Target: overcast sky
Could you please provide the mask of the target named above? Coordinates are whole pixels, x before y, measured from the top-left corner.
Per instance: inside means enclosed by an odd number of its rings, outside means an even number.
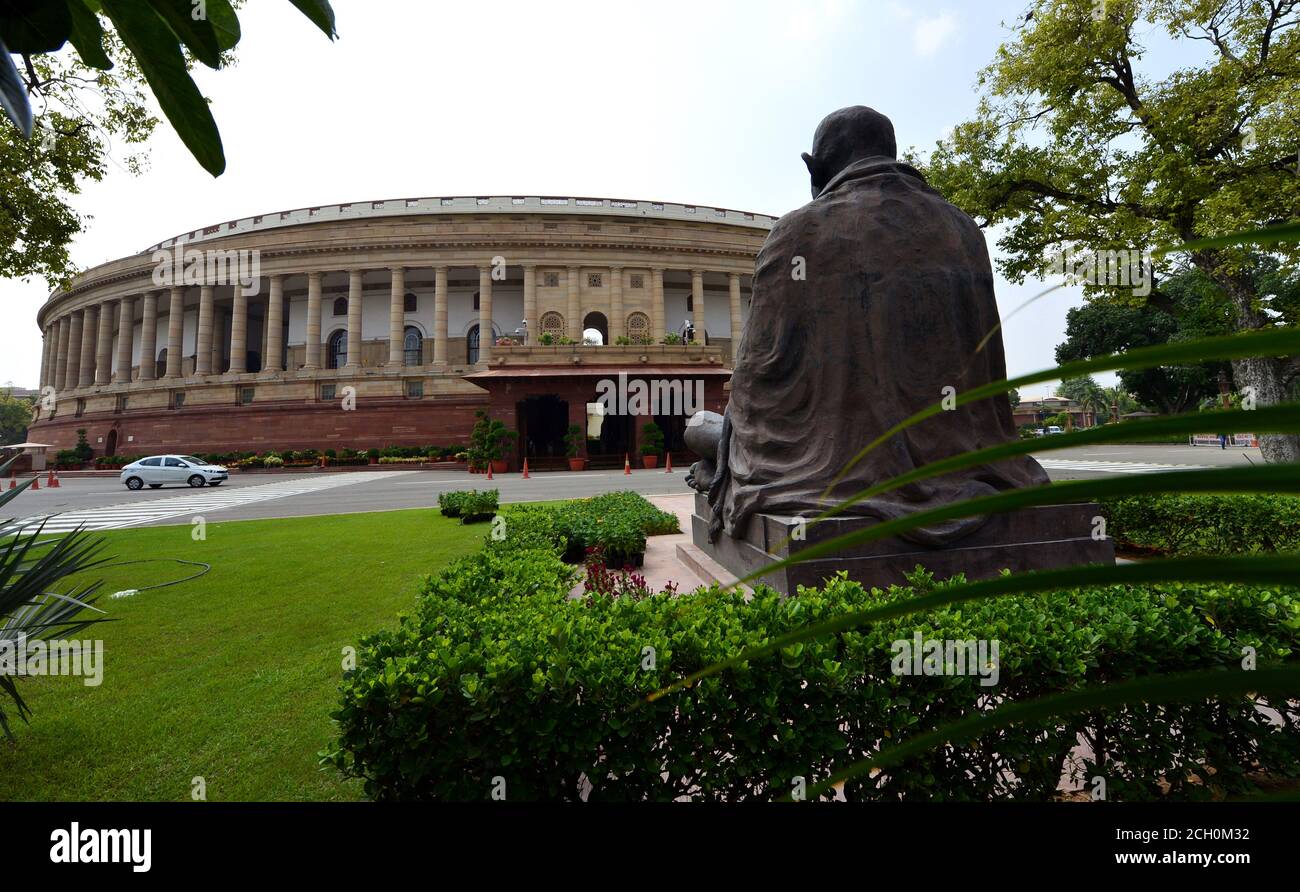
[[[800,159],[821,116],[847,104],[868,104],[893,118],[900,146],[927,147],[976,108],[975,78],[1025,8],[1024,0],[688,0],[569,2],[333,0],[340,37],[332,44],[285,1],[246,4],[236,66],[220,72],[195,69],[223,135],[228,169],[215,181],[199,168],[164,121],[151,142],[151,167],[137,178],[120,168],[73,200],[77,209],[94,217],[73,247],[73,260],[85,267],[133,253],[182,231],[257,213],[344,201],[439,195],[542,194],[665,200],[782,214],[809,200],[807,173]],[[47,292],[43,281],[0,280],[0,384],[35,387],[42,348],[34,317]],[[1060,290],[1014,318],[1004,331],[1011,375],[1051,366],[1068,307],[1080,302],[1078,294]],[[1004,315],[1042,288],[1038,282],[1015,287],[999,280],[998,301]],[[1047,388],[1030,388],[1023,396],[1046,395]]]

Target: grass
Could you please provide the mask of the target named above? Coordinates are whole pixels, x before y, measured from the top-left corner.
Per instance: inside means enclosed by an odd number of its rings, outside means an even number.
[[[465,526],[426,510],[208,524],[205,541],[194,541],[190,525],[106,532],[107,554],[120,561],[173,558],[210,563],[213,569],[200,579],[112,600],[111,593],[184,577],[198,569],[165,561],[101,569],[86,576],[105,580],[99,605],[115,619],[77,635],[104,640],[103,683],[89,688],[78,677],[24,678],[21,691],[34,711],[30,726],[13,720],[17,745],[0,740],[0,800],[189,800],[193,778],[203,777],[209,801],[348,800],[361,798],[360,785],[318,767],[316,754],[330,741],[344,648],[413,609],[420,580],[454,558],[477,550],[489,525]]]

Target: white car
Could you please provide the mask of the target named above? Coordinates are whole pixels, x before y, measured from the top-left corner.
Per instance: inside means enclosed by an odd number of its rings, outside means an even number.
[[[129,490],[136,491],[147,485],[151,488],[156,489],[168,484],[187,484],[192,487],[218,486],[228,479],[227,467],[210,464],[196,457],[184,455],[162,455],[146,457],[125,466],[120,473],[120,480]]]
[[[1048,435],[1063,434],[1063,429],[1059,426],[1054,425],[1046,427],[1046,434]]]

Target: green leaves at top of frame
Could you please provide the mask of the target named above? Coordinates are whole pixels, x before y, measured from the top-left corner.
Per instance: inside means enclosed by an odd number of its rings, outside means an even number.
[[[106,71],[114,66],[104,49],[104,30],[98,15],[105,15],[139,66],[162,111],[197,161],[214,177],[224,172],[225,162],[220,134],[207,102],[189,75],[186,53],[213,70],[222,67],[222,54],[233,48],[242,36],[238,18],[228,0],[0,0],[0,101],[7,116],[30,138],[32,118],[26,87],[9,54],[30,55],[54,52],[70,41],[86,66]],[[289,0],[332,40],[336,37],[334,14],[327,0]]]

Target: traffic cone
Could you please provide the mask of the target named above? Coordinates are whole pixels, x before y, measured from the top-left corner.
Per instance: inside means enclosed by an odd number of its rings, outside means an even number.
[[[529,467],[526,456],[523,462],[522,473],[522,479],[530,479]]]
[[[51,475],[50,486],[53,488],[61,488],[61,482],[60,482],[56,471],[52,470]]]
[[[492,467],[493,463],[490,459],[487,463],[486,479],[490,480],[494,479]]]
[[[35,475],[33,479],[33,483],[29,490],[36,491],[40,489],[39,475]]]
[[[673,473],[672,463],[671,458],[671,452],[666,452],[666,464],[665,473]]]
[[[16,472],[11,472],[11,477],[8,489],[13,489],[17,488]]]
[[[630,458],[628,453],[625,453],[625,465],[624,472],[625,476],[631,476]]]

